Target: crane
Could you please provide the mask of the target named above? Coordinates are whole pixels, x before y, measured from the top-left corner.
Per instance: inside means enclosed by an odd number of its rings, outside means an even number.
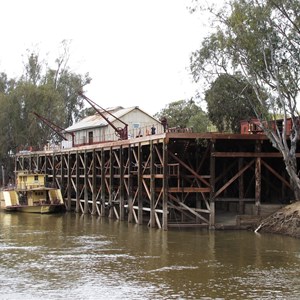
[[[42,121],[50,128],[60,136],[63,140],[68,141],[68,139],[61,133],[65,131],[65,130],[59,126],[55,124],[49,120],[35,112],[32,112],[34,115]],[[68,133],[71,134],[72,138],[72,145],[74,145],[74,133],[72,132]]]
[[[81,91],[77,93],[83,98],[94,108],[96,112],[100,114],[105,121],[114,129],[117,136],[122,140],[127,140],[128,138],[128,124],[123,121],[108,111],[104,109],[86,96],[85,96]],[[110,115],[123,124],[124,124],[124,128],[120,127],[116,127],[105,115],[103,112],[103,111]],[[97,109],[100,108],[101,110]]]

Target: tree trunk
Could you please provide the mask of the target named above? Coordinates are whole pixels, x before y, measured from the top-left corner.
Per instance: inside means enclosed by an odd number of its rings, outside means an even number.
[[[294,193],[295,199],[295,201],[300,201],[300,180],[297,173],[297,168],[296,157],[290,157],[286,159],[285,158],[285,163],[287,172],[289,175],[290,179],[290,183]]]

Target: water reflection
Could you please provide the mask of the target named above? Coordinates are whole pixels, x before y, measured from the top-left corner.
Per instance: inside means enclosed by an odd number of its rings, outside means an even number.
[[[0,213],[0,285],[2,294],[8,299],[45,299],[189,299],[297,299],[300,291],[299,267],[300,263],[300,240],[272,235],[261,235],[250,232],[235,232],[229,231],[219,232],[191,229],[164,231],[110,219],[70,213],[59,215],[8,214]]]

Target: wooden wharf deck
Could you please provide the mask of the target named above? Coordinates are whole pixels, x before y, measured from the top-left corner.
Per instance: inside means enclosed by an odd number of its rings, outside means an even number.
[[[272,147],[268,139],[262,134],[245,135],[241,134],[193,133],[184,133],[169,132],[160,134],[119,141],[102,143],[65,149],[17,153],[15,159],[15,170],[35,170],[47,174],[48,179],[61,189],[67,210],[87,214],[99,215],[139,224],[147,223],[151,227],[167,229],[172,226],[194,226],[214,228],[217,223],[215,210],[222,209],[232,210],[240,214],[249,213],[260,216],[261,205],[267,202],[277,203],[292,200],[292,194],[282,157],[278,151]]]

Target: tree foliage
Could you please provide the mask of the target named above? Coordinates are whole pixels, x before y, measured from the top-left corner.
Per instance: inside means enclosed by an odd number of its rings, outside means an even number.
[[[240,121],[255,116],[254,108],[251,104],[258,105],[255,93],[251,86],[248,83],[241,75],[220,74],[205,93],[205,99],[207,106],[208,116],[210,120],[217,128],[221,132],[231,132],[236,133],[240,132]]]
[[[172,102],[154,116],[159,119],[165,117],[168,123],[168,127],[179,127],[181,128],[192,127],[194,132],[203,132],[207,131],[208,119],[205,113],[201,108],[201,107],[196,104],[194,100],[190,99],[191,100],[180,100]]]
[[[0,137],[0,159],[4,165],[7,158],[10,154],[19,150],[40,149],[49,141],[55,142],[59,140],[59,136],[47,125],[33,114],[35,112],[41,116],[64,129],[80,118],[80,114],[83,107],[83,101],[77,92],[92,81],[91,80],[88,73],[84,75],[73,73],[68,66],[68,51],[66,48],[63,53],[56,61],[53,68],[49,67],[46,62],[40,61],[38,53],[33,51],[28,53],[24,66],[24,73],[17,79],[9,79],[5,73],[0,73],[0,103],[1,107],[0,118],[0,126],[2,129],[2,134]],[[63,43],[63,48],[68,46]]]
[[[284,117],[284,126],[282,131],[277,128],[264,127],[265,132],[274,146],[282,153],[288,174],[295,193],[296,199],[300,199],[300,180],[297,175],[298,171],[296,156],[296,149],[299,138],[299,127],[297,105],[297,100],[299,96],[300,62],[300,0],[229,0],[220,11],[211,8],[207,9],[212,13],[215,31],[204,40],[200,49],[194,52],[191,58],[191,69],[196,81],[203,77],[212,81],[221,73],[232,74],[236,72],[241,72],[253,89],[260,104],[264,109],[260,111],[256,110],[257,117],[263,120],[274,118],[281,113]],[[289,116],[293,122],[291,135],[287,137],[284,129]]]

